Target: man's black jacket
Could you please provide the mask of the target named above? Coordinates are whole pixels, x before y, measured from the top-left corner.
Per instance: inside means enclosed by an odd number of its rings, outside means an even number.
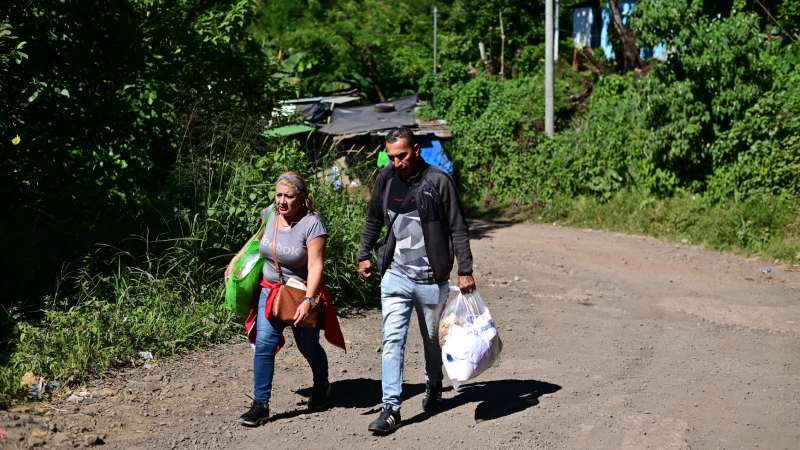
[[[458,259],[458,275],[472,275],[472,256],[469,243],[469,234],[454,181],[445,173],[423,162],[423,166],[416,175],[407,180],[411,186],[409,195],[413,195],[419,212],[427,256],[437,283],[448,280],[453,266],[454,256]],[[359,261],[370,259],[370,253],[377,243],[382,227],[391,225],[387,209],[389,184],[396,175],[391,165],[379,173],[376,179],[368,209],[367,221],[362,230],[360,248],[358,257]],[[378,253],[377,263],[382,276],[390,265],[394,254],[395,238],[392,232],[388,230],[386,239]]]

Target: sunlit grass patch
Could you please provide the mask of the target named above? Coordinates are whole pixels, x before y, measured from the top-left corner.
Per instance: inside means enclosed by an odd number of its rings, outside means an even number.
[[[800,206],[796,200],[786,196],[763,195],[740,201],[712,202],[697,194],[682,193],[670,198],[662,199],[631,191],[624,191],[615,194],[607,200],[585,196],[575,198],[557,197],[543,207],[527,214],[530,219],[542,222],[557,222],[567,225],[597,228],[629,233],[643,234],[665,239],[690,243],[741,254],[748,254],[795,264],[800,263]]]

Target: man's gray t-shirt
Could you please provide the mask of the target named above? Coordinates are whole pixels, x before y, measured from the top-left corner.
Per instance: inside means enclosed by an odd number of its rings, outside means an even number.
[[[389,268],[400,272],[416,283],[432,283],[434,279],[433,272],[429,262],[418,208],[416,204],[416,197],[410,193],[411,185],[400,177],[396,175],[390,182],[387,201],[387,206],[389,218],[392,223],[392,232],[396,240],[393,257]]]
[[[392,231],[396,239],[394,253],[390,268],[403,273],[414,282],[426,284],[434,281],[433,272],[428,258],[418,209],[414,209],[404,213],[388,212],[390,219],[394,221]]]
[[[307,243],[315,238],[328,235],[326,228],[319,215],[315,212],[308,214],[302,218],[289,229],[284,230],[278,227],[275,249],[285,282],[289,276],[306,283],[308,275],[308,260]],[[279,282],[273,259],[273,248],[272,243],[278,216],[273,213],[271,219],[265,226],[264,234],[260,242],[260,255],[265,258],[263,269],[263,278],[273,283]],[[262,219],[266,218],[269,210],[274,206],[270,206],[262,212]]]

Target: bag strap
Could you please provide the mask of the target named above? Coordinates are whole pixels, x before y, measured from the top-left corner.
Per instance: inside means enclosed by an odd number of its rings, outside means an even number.
[[[249,240],[260,240],[259,236],[263,236],[262,232],[264,232],[266,225],[273,216],[273,211],[272,207],[268,207],[266,216],[262,218],[259,227],[254,235]]]
[[[276,243],[277,237],[279,216],[276,216],[274,222],[274,228],[272,242],[272,254],[274,266],[276,271],[278,275],[278,280],[280,284],[285,284],[283,280],[283,276],[277,254],[276,247]]]

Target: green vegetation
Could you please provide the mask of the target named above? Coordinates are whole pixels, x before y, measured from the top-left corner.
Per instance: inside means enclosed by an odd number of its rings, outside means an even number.
[[[1,185],[5,207],[14,212],[2,228],[8,246],[1,270],[14,282],[2,282],[3,291],[11,298],[48,293],[53,287],[50,279],[42,280],[28,268],[35,266],[48,273],[60,271],[61,265],[96,242],[116,242],[122,235],[141,232],[142,212],[159,207],[156,200],[167,186],[169,174],[177,156],[189,146],[203,145],[214,128],[242,118],[259,118],[271,110],[277,90],[262,81],[272,73],[272,61],[262,55],[244,27],[252,2],[241,0],[236,2],[187,0],[176,2],[142,1],[121,2],[38,2],[12,1],[4,7],[0,37],[2,53],[9,51],[14,56],[0,61],[0,103],[4,167]],[[11,143],[15,135],[21,139],[18,144]]]
[[[665,63],[653,62],[646,73],[607,74],[576,73],[561,63],[555,88],[558,133],[550,139],[543,136],[539,121],[543,114],[543,91],[539,69],[511,80],[481,75],[469,80],[463,70],[445,68],[441,76],[423,79],[422,90],[431,97],[429,114],[446,117],[457,136],[451,148],[462,186],[477,186],[468,198],[474,210],[500,212],[511,205],[516,210],[532,207],[531,216],[550,220],[557,217],[571,223],[687,239],[717,248],[740,250],[798,261],[796,229],[800,191],[800,146],[798,44],[753,12],[735,9],[728,17],[707,17],[695,1],[687,11],[681,1],[644,2],[634,18],[641,44],[669,43],[672,52]],[[580,97],[588,85],[592,94],[585,103],[566,102]]]
[[[437,4],[440,16],[438,52],[440,60],[456,61],[465,66],[477,52],[479,41],[485,44],[489,60],[499,61],[502,54],[507,62],[505,70],[511,74],[513,55],[529,44],[538,42],[543,36],[543,9],[537,3],[496,0],[453,0],[444,2],[431,0],[406,0],[389,2],[378,0],[343,0],[328,2],[313,0],[265,0],[251,29],[263,46],[275,54],[280,66],[276,78],[287,84],[296,96],[315,95],[356,88],[363,91],[370,99],[382,101],[407,92],[416,91],[420,78],[431,71],[433,6]],[[502,43],[499,22],[502,14],[507,41]],[[573,2],[561,3],[566,7]]]
[[[227,261],[257,226],[260,210],[270,202],[273,180],[286,169],[314,176],[330,160],[325,156],[309,162],[304,149],[288,142],[268,142],[259,137],[283,85],[271,82],[277,64],[246,31],[255,14],[255,2],[186,2],[111,2],[89,11],[75,2],[44,7],[16,1],[3,13],[0,35],[3,103],[2,127],[5,168],[1,178],[3,203],[12,213],[3,218],[3,301],[0,319],[0,405],[27,395],[19,380],[26,371],[69,386],[135,360],[137,351],[149,351],[159,357],[227,339],[244,329],[222,306],[222,274]],[[354,276],[352,266],[365,207],[363,198],[332,190],[327,184],[311,181],[312,196],[332,230],[326,264],[326,277],[342,309],[366,305],[371,286]]]
[[[683,193],[667,198],[658,198],[639,192],[617,192],[609,199],[586,196],[573,197],[559,196],[538,211],[523,211],[523,215],[537,221],[584,227],[589,227],[650,236],[744,254],[755,254],[770,260],[800,261],[800,208],[796,199],[766,195],[755,196],[740,202],[713,202],[700,195]]]
[[[150,351],[160,357],[233,337],[242,329],[222,306],[222,271],[229,258],[255,229],[260,210],[269,202],[274,176],[287,169],[312,176],[311,193],[331,232],[325,275],[342,308],[370,305],[374,286],[359,279],[353,269],[365,199],[333,189],[318,176],[338,156],[289,141],[268,141],[259,136],[266,125],[282,124],[271,114],[278,99],[356,89],[373,101],[417,91],[429,102],[423,114],[447,119],[456,137],[448,145],[468,207],[477,212],[646,234],[800,263],[800,1],[732,2],[732,9],[705,7],[700,0],[642,0],[625,29],[610,29],[617,63],[599,60],[599,53],[578,56],[578,71],[569,66],[563,50],[556,71],[556,135],[543,136],[543,9],[535,2],[456,0],[439,2],[439,73],[431,75],[433,0],[378,0],[302,1],[274,0],[198,1],[30,2],[14,0],[0,14],[0,143],[5,163],[0,174],[0,198],[8,211],[0,223],[3,252],[0,327],[0,405],[27,396],[18,381],[26,371],[70,386],[136,360],[137,351]],[[669,60],[642,62],[635,52],[660,43],[669,47]],[[562,2],[561,32],[571,29],[569,10],[577,1]],[[366,161],[355,161],[357,174],[367,181]],[[478,43],[486,45],[486,60],[478,58]]]
[[[252,155],[253,147],[240,145],[230,150],[224,160],[195,153],[177,163],[173,184],[182,193],[192,193],[194,208],[177,209],[168,223],[163,224],[164,236],[141,236],[133,239],[122,248],[99,247],[92,257],[92,261],[104,261],[109,267],[105,270],[88,266],[62,281],[71,296],[54,298],[48,302],[43,318],[33,323],[21,321],[16,324],[15,346],[6,366],[0,370],[0,400],[25,394],[18,384],[23,373],[27,371],[66,383],[76,383],[104,373],[111,367],[135,361],[137,352],[148,351],[163,357],[210,343],[224,341],[243,330],[241,323],[224,308],[221,275],[228,258],[257,227],[260,211],[270,200],[274,181],[279,173],[291,169],[311,174],[314,167],[296,145],[287,144],[269,149],[260,149],[264,154]],[[313,182],[311,186],[311,195],[331,231],[325,265],[327,281],[340,309],[369,304],[370,285],[356,276],[351,267],[358,249],[357,236],[367,208],[364,199],[334,189],[325,183]]]

